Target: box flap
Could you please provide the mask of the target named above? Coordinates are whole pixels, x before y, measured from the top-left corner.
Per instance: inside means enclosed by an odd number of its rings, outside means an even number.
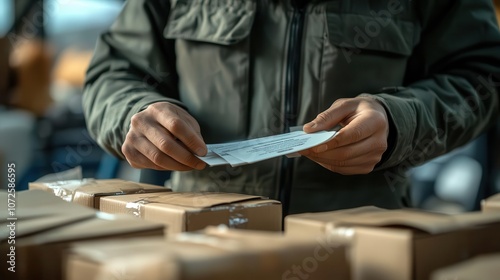
[[[29,236],[19,241],[25,244],[41,244],[72,241],[77,240],[82,240],[98,238],[112,237],[118,237],[128,235],[132,235],[149,231],[159,233],[164,231],[164,225],[143,220],[127,215],[114,215],[100,212],[96,212],[93,218],[80,221],[80,222],[69,224],[63,227],[59,227],[49,231],[38,234],[34,236]]]
[[[490,211],[500,211],[500,193],[495,195],[494,195],[482,201],[482,207],[483,211],[489,212]]]
[[[206,208],[251,200],[262,199],[262,197],[249,195],[228,193],[205,193],[183,192],[168,192],[164,193],[144,194],[135,194],[124,196],[110,198],[123,201],[132,202],[143,204],[155,203],[173,205],[184,207],[199,208]]]
[[[15,222],[16,226],[16,237],[20,237],[48,230],[75,222],[91,218],[95,215],[95,210],[66,202],[46,192],[38,190],[32,190],[28,191],[16,192],[16,206],[14,215],[10,215],[6,208],[0,211],[0,217],[2,221],[0,224],[4,229],[11,222]],[[0,240],[4,240],[8,235],[8,231],[0,231]],[[4,193],[0,193],[0,199],[7,202],[7,195]],[[17,220],[10,220],[7,218],[14,218]]]
[[[326,223],[345,215],[353,215],[365,213],[383,212],[388,210],[380,208],[373,206],[366,206],[362,207],[355,208],[325,212],[305,213],[289,215],[284,219],[287,220],[291,219],[298,220],[322,222]]]
[[[500,222],[500,215],[486,215],[478,213],[470,214],[450,215],[426,212],[417,210],[403,209],[399,210],[393,210],[370,212],[348,215],[342,215],[331,220],[337,225],[358,225],[367,226],[390,227],[407,227],[433,234],[447,232],[472,226],[496,222]]]
[[[103,262],[109,259],[126,255],[131,253],[138,254],[152,252],[162,250],[166,243],[164,237],[153,237],[149,238],[137,238],[127,239],[125,245],[123,240],[116,239],[112,241],[105,240],[89,241],[84,241],[72,243],[69,250],[73,253],[80,254],[93,261],[98,262]]]
[[[345,210],[317,213],[308,213],[292,215],[286,217],[287,225],[297,221],[303,221],[308,224],[329,224],[334,227],[343,226],[350,226],[354,225],[363,226],[390,227],[406,227],[430,233],[441,233],[472,226],[500,222],[500,215],[497,214],[485,215],[485,213],[471,213],[455,215],[449,215],[437,213],[426,212],[421,210],[411,209],[407,209],[389,210],[371,206]]]
[[[495,213],[491,212],[487,213],[477,212],[468,212],[470,213],[465,213],[451,216],[457,224],[461,225],[463,227],[467,227],[484,225],[496,223],[500,223],[500,217],[499,213]]]
[[[146,184],[127,181],[119,179],[110,179],[108,180],[94,180],[90,181],[79,189],[79,191],[83,192],[97,196],[104,195],[120,195],[124,194],[145,193],[152,191],[158,191],[156,192],[167,191],[171,191],[170,189],[160,186]]]

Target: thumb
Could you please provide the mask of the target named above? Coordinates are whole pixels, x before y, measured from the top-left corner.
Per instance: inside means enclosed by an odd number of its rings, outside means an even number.
[[[337,126],[343,120],[352,113],[353,109],[352,102],[349,102],[349,99],[340,99],[333,103],[331,107],[317,115],[315,119],[308,123],[303,126],[303,131],[307,133],[311,133],[324,130],[329,130]]]

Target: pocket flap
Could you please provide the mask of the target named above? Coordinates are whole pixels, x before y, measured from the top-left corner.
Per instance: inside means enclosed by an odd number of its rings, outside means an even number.
[[[237,43],[246,38],[250,33],[255,16],[256,8],[255,0],[178,0],[170,12],[168,22],[163,34],[166,39],[182,39],[212,43],[224,45],[229,45]]]
[[[364,49],[387,52],[408,56],[412,53],[415,39],[414,23],[410,21],[396,18],[379,18],[368,15],[348,14],[344,14],[327,12],[327,19],[329,36],[330,42],[334,45],[342,47],[358,49]]]

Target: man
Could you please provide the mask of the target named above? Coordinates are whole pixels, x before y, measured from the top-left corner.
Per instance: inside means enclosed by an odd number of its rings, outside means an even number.
[[[280,198],[286,203],[291,190],[290,212],[321,211],[367,205],[394,208],[409,206],[408,185],[403,173],[410,167],[447,152],[473,139],[487,127],[497,114],[498,100],[496,89],[500,63],[500,37],[490,0],[405,1],[401,0],[360,1],[228,0],[189,1],[136,0],[129,1],[111,29],[101,37],[87,75],[84,103],[89,129],[100,144],[110,152],[128,161],[133,167],[175,171],[170,183],[176,191],[219,191],[255,194]],[[326,144],[304,151],[299,159],[279,158],[240,167],[208,167],[194,155],[206,154],[206,143],[217,143],[282,133],[297,125],[303,125],[306,132],[332,129],[339,124],[343,127],[337,136]]]

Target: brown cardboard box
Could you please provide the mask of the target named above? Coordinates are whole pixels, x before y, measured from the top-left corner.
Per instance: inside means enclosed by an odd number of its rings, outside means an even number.
[[[349,279],[349,266],[346,260],[344,243],[329,243],[325,240],[319,241],[284,237],[281,233],[260,232],[244,230],[209,228],[202,232],[180,234],[166,242],[156,239],[130,241],[125,244],[108,242],[80,243],[72,248],[68,257],[66,275],[68,280],[121,279],[176,280],[180,279],[187,280],[215,279],[220,280],[243,280],[308,279],[312,280],[337,279]]]
[[[133,182],[119,179],[98,180],[94,179],[84,179],[82,180],[76,180],[60,181],[48,183],[41,183],[39,182],[29,183],[29,189],[32,190],[37,189],[47,191],[65,200],[89,207],[99,209],[100,197],[131,194],[144,193],[169,192],[172,190],[171,189],[159,186]]]
[[[489,255],[483,255],[461,263],[455,265],[440,269],[436,271],[432,275],[432,280],[475,280],[479,279],[484,280],[498,280],[500,277],[500,254],[493,254]]]
[[[429,279],[433,270],[459,262],[476,255],[480,254],[500,251],[500,242],[496,242],[500,234],[500,215],[493,213],[471,213],[451,216],[442,214],[428,213],[415,210],[388,210],[372,207],[364,207],[355,209],[320,213],[311,213],[286,216],[285,223],[286,234],[291,236],[302,235],[316,236],[324,234],[334,235],[350,233],[352,244],[352,263],[354,279],[383,279],[388,280],[395,279],[399,280],[410,279]]]
[[[482,211],[485,212],[500,212],[500,193],[495,195],[494,195],[482,201]]]
[[[89,208],[66,202],[54,196],[39,190],[16,192],[14,210],[0,209],[0,252],[0,261],[1,265],[0,279],[48,279],[53,280],[62,279],[62,253],[69,243],[76,241],[115,238],[126,238],[144,236],[163,236],[164,230],[164,225],[149,222],[133,218],[126,215],[121,216],[98,212]],[[11,196],[4,192],[0,196],[0,201],[6,201],[10,198],[9,203],[14,203]]]
[[[253,229],[257,230],[280,231],[282,227],[282,211],[280,202],[263,198],[259,196],[227,193],[185,193],[172,192],[168,193],[142,194],[101,198],[101,211],[112,213],[128,213],[151,221],[162,222],[168,225],[168,236],[179,232],[200,230],[207,226],[225,224],[232,228]]]

